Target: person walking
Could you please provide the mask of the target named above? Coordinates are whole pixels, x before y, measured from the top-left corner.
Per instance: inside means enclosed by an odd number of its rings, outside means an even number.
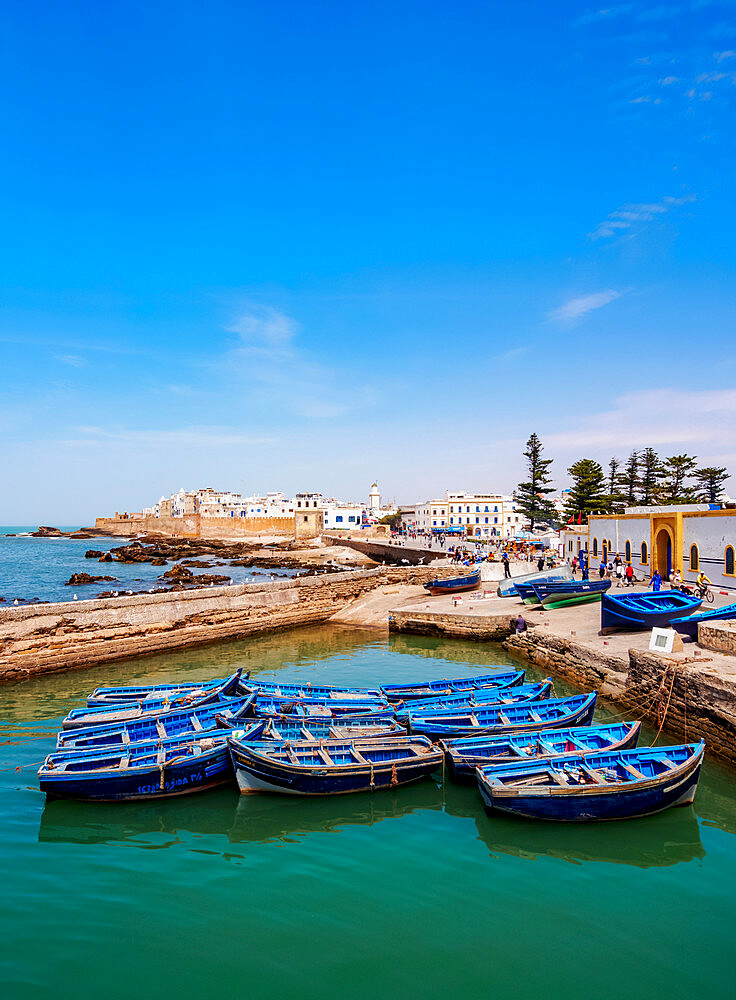
[[[604,560],[601,560],[599,567],[599,575],[600,579],[604,578],[606,574],[606,564]]]
[[[505,578],[510,578],[511,574],[510,571],[510,565],[508,553],[504,550],[502,557],[504,568],[504,572]]]
[[[622,587],[624,583],[624,567],[622,562],[620,558],[615,567],[616,582],[618,587]]]
[[[627,586],[634,586],[634,575],[633,568],[631,564],[627,564],[625,570],[625,581]]]
[[[544,559],[543,555],[538,558],[537,563],[537,568],[540,573],[544,568]]]
[[[660,592],[661,589],[662,579],[660,572],[656,569],[650,580],[651,588],[654,593]]]

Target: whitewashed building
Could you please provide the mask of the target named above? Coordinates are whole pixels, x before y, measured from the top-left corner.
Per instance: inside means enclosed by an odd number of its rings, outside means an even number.
[[[468,536],[484,539],[498,538],[506,540],[513,539],[525,526],[523,515],[518,510],[512,497],[500,494],[476,494],[448,491],[442,499],[433,499],[416,505],[414,522],[418,530],[439,532],[443,530],[455,533],[459,531]]]
[[[666,507],[631,507],[622,514],[596,515],[589,518],[589,555],[591,566],[595,566],[596,561],[620,554],[624,561],[631,563],[637,576],[651,576],[656,568],[666,580],[674,570],[679,570],[686,581],[694,582],[700,569],[720,588],[736,589],[735,555],[736,551],[736,508],[704,504],[692,504]]]

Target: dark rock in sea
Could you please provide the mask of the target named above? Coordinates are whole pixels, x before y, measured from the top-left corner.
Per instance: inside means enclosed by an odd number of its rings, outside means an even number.
[[[191,559],[187,559],[182,561],[180,565],[187,567],[204,568],[211,568],[216,564],[202,560]]]
[[[59,528],[46,526],[39,526],[36,532],[31,532],[31,535],[35,537],[50,537],[60,536],[62,533]]]
[[[109,552],[107,552],[100,557],[98,561],[101,562],[109,563],[113,562],[113,558]]]
[[[109,582],[116,582],[116,578],[109,576],[94,576],[83,572],[72,574],[70,578],[66,581],[65,585],[70,586],[82,586],[102,581]]]
[[[67,535],[67,537],[77,539],[88,539],[94,536],[91,533],[83,530],[79,530],[81,531],[72,532]]]
[[[201,574],[193,576],[194,582],[198,585],[206,584],[227,583],[231,582],[231,577],[219,574]]]
[[[194,575],[191,570],[179,565],[175,565],[164,573],[161,578],[162,579],[171,582],[190,582],[194,579]]]
[[[151,566],[162,566],[167,565],[167,560],[163,558],[159,557],[151,560]]]
[[[90,549],[85,552],[85,558],[99,558],[105,555],[105,551],[101,550]]]

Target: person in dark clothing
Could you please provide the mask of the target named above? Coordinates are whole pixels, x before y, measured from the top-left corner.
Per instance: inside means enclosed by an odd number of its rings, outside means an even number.
[[[540,556],[537,561],[537,567],[539,572],[541,572],[544,568],[544,557]]]
[[[515,625],[516,634],[520,634],[527,630],[527,624],[525,620],[521,614],[519,614],[516,619],[516,627]]]
[[[510,564],[508,554],[507,552],[504,552],[502,558],[504,566],[504,570],[505,578],[510,578],[511,574],[510,573]]]

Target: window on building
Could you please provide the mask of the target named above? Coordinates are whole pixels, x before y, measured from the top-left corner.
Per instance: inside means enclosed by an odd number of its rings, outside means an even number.
[[[478,524],[480,523],[480,518],[476,517],[475,519],[475,523]]]
[[[699,553],[697,545],[693,544],[690,549],[690,567],[691,571],[699,571]]]
[[[480,512],[480,506],[478,505],[476,505],[476,512]]]
[[[483,520],[485,520],[485,524],[488,524],[489,522],[489,518],[487,517]]]
[[[594,538],[593,543],[593,556],[597,558],[598,552],[598,542],[597,538]]]
[[[489,507],[490,506],[486,505],[484,507],[484,512],[488,512],[489,511]]]
[[[355,523],[356,519],[356,517],[354,516],[349,516],[348,520],[350,524],[351,523]]]
[[[452,517],[450,517],[449,522],[451,526],[454,522],[454,518]]]
[[[641,563],[646,564],[648,560],[648,551],[646,542],[642,542],[641,547]]]
[[[339,515],[336,515],[335,520],[336,522],[341,523],[343,522],[343,516]]]
[[[631,543],[628,539],[625,544],[625,560],[628,564],[631,560]]]
[[[496,516],[494,519],[494,524],[497,524],[498,523],[498,519]]]
[[[725,553],[725,574],[733,576],[734,574],[734,548],[731,546],[727,546]]]
[[[494,506],[494,512],[498,512],[498,506]]]

